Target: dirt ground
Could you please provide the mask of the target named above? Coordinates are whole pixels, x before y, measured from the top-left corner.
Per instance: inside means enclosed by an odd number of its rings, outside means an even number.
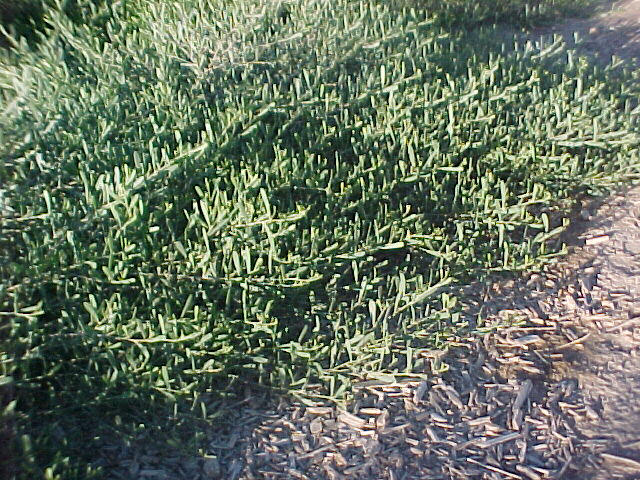
[[[615,2],[607,1],[603,2],[602,6],[594,16],[584,19],[570,19],[551,27],[540,28],[532,32],[533,36],[539,35],[558,34],[562,35],[569,46],[585,53],[594,55],[604,62],[608,63],[613,55],[617,57],[637,64],[640,54],[640,0],[624,0]],[[578,32],[578,40],[577,44],[573,32]]]
[[[165,452],[138,451],[135,456],[117,447],[105,450],[103,465],[113,478],[306,479],[532,479],[640,479],[640,187],[628,188],[602,202],[582,205],[564,239],[570,246],[570,254],[538,273],[465,291],[468,317],[474,319],[479,312],[486,318],[485,328],[510,322],[512,326],[477,337],[458,339],[448,351],[430,353],[431,365],[449,364],[449,371],[425,380],[365,381],[357,386],[355,403],[347,412],[332,406],[312,406],[282,401],[277,405],[263,404],[256,392],[247,392],[247,399],[230,410],[221,429],[211,432],[207,459],[185,462]],[[573,31],[579,32],[577,49],[608,62],[613,54],[632,63],[640,57],[640,0],[610,3],[598,15],[586,20],[569,20],[561,24],[532,32],[531,36],[561,33],[573,45]]]

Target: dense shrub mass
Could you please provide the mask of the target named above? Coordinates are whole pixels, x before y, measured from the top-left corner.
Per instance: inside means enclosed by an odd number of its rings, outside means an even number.
[[[52,10],[64,13],[68,19],[77,24],[94,25],[102,25],[108,18],[104,15],[96,15],[97,9],[104,4],[104,0],[0,0],[0,26],[8,31],[9,39],[4,33],[0,34],[0,47],[7,47],[11,45],[10,38],[22,38],[28,43],[33,46],[36,42],[39,35],[46,31],[49,25],[46,20],[47,14]]]
[[[602,70],[566,51],[558,39],[536,45],[497,41],[494,27],[459,30],[444,22],[438,10],[356,0],[313,0],[271,3],[247,0],[231,5],[225,0],[166,2],[139,0],[89,8],[87,22],[74,22],[58,7],[46,11],[47,30],[33,50],[17,41],[3,59],[0,76],[4,122],[0,131],[0,253],[3,383],[16,390],[14,413],[25,479],[49,465],[49,476],[89,478],[90,468],[81,454],[103,435],[117,435],[182,418],[212,418],[217,399],[247,385],[283,388],[305,399],[344,399],[354,378],[425,374],[425,351],[443,346],[453,330],[477,328],[461,318],[454,287],[493,272],[528,268],[562,250],[555,240],[566,224],[550,215],[578,193],[593,193],[638,173],[638,90],[632,74],[614,65]],[[475,7],[459,6],[473,19]]]

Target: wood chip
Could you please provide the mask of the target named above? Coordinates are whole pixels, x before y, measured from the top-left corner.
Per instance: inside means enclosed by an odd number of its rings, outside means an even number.
[[[606,329],[606,333],[612,333],[616,331],[617,330],[621,330],[632,325],[635,325],[636,323],[640,323],[640,317],[636,317],[629,319],[611,327]]]
[[[472,458],[466,458],[467,462],[471,463],[486,469],[494,472],[499,473],[508,477],[522,480],[522,477],[511,472],[489,465],[484,464]]]
[[[361,414],[373,416],[378,416],[382,414],[383,414],[384,410],[377,408],[365,408],[367,407],[359,409],[359,413]]]
[[[305,454],[299,456],[297,460],[304,460],[315,457],[327,451],[335,448],[335,446],[333,445],[325,445]]]
[[[436,412],[431,412],[430,415],[430,417],[433,421],[447,424],[448,422],[447,418],[440,414]]]
[[[420,442],[418,440],[411,438],[405,438],[404,441],[408,444],[412,446],[418,446]]]
[[[479,417],[474,419],[468,420],[467,423],[470,426],[479,426],[489,424],[491,423],[491,417],[489,416],[482,416],[484,417]]]
[[[516,465],[515,469],[517,471],[525,476],[531,480],[542,480],[542,477],[537,473],[531,469],[523,465]]]
[[[573,297],[572,295],[567,294],[565,297],[565,302],[567,306],[570,310],[574,311],[578,310],[579,307],[576,301]]]
[[[456,445],[454,450],[463,450],[467,449],[471,447],[477,446],[481,443],[485,441],[487,439],[484,437],[478,437],[474,438]]]
[[[352,466],[344,470],[344,474],[348,477],[356,473],[360,470],[362,470],[368,468],[371,463],[371,461],[367,461],[363,463],[360,463],[362,464]]]
[[[342,480],[343,476],[330,466],[328,465],[324,465],[324,469],[326,473],[329,480]]]
[[[333,460],[335,464],[338,468],[345,468],[348,464],[348,463],[344,457],[340,452],[335,452],[333,455]]]
[[[611,454],[607,453],[602,453],[601,457],[605,460],[612,463],[623,466],[626,468],[633,468],[635,472],[640,472],[640,462],[629,458]]]
[[[531,380],[527,379],[521,385],[515,400],[512,406],[512,410],[514,413],[521,408],[524,403],[529,395],[532,389],[533,385]]]
[[[362,428],[366,426],[367,422],[363,419],[357,416],[343,410],[338,416],[338,420],[354,428]]]
[[[308,480],[309,478],[301,472],[295,469],[291,468],[288,469],[288,473],[292,479],[293,478],[300,480]]]
[[[428,436],[431,440],[432,442],[437,443],[441,442],[440,438],[432,427],[426,426],[425,430]]]
[[[377,417],[375,422],[376,428],[381,429],[381,430],[385,428],[387,424],[389,417],[389,411],[385,409],[382,414]]]
[[[316,417],[309,425],[310,430],[313,435],[317,435],[322,432],[323,428],[323,423],[321,419],[317,418]]]
[[[429,385],[426,381],[422,381],[419,385],[416,390],[413,397],[413,402],[417,404],[421,401],[429,386]]]
[[[542,341],[541,337],[539,335],[533,334],[532,334],[524,336],[513,340],[522,345],[527,345],[537,343]]]
[[[332,413],[333,412],[333,408],[329,407],[306,407],[306,412],[313,415],[328,415]]]
[[[507,442],[520,438],[522,434],[518,432],[514,432],[502,435],[493,439],[484,441],[478,444],[479,447],[484,448],[488,448]]]
[[[585,244],[588,246],[596,245],[608,242],[610,238],[609,235],[599,235],[601,236],[596,236],[588,238],[585,240]]]
[[[560,346],[555,349],[556,351],[563,350],[582,343],[586,340],[591,336],[591,332],[590,332],[572,341]]]
[[[381,434],[385,435],[394,434],[401,431],[411,427],[411,424],[407,423],[405,424],[404,424],[392,427],[388,427],[381,432]]]
[[[443,388],[442,389],[449,399],[453,405],[455,405],[457,409],[462,410],[464,406],[458,394],[455,389],[454,389],[450,386],[443,386]]]

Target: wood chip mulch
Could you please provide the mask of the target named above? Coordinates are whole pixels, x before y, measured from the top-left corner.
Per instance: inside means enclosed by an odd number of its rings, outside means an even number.
[[[408,381],[395,383],[363,382],[356,388],[356,402],[348,412],[330,406],[308,407],[298,404],[281,404],[279,408],[263,416],[261,421],[235,433],[238,439],[231,449],[215,444],[211,450],[215,457],[207,461],[209,478],[262,478],[335,479],[352,478],[425,479],[562,478],[577,457],[585,461],[585,446],[575,440],[581,435],[575,429],[575,418],[592,414],[583,404],[575,381],[565,380],[549,384],[545,379],[554,355],[564,355],[559,350],[570,351],[577,343],[566,342],[551,350],[536,347],[545,342],[541,336],[556,332],[556,325],[535,317],[528,326],[514,327],[478,338],[461,341],[441,359],[450,365],[450,371],[427,381]],[[252,413],[239,411],[239,417]]]
[[[389,384],[366,382],[357,387],[357,402],[349,412],[330,407],[305,407],[301,405],[285,405],[242,433],[237,449],[212,448],[217,457],[209,463],[218,464],[208,471],[223,478],[284,478],[315,479],[372,478],[409,479],[527,478],[531,479],[560,478],[570,465],[577,452],[573,417],[589,414],[580,404],[576,385],[572,382],[559,382],[550,393],[539,378],[548,366],[543,356],[530,346],[538,341],[535,327],[513,329],[505,336],[492,335],[462,344],[449,354],[451,373],[423,382],[411,381]],[[499,371],[511,371],[508,380],[495,375]]]

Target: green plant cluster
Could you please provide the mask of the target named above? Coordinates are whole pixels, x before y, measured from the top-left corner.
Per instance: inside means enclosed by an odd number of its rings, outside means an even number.
[[[140,0],[94,7],[92,22],[75,23],[58,8],[44,16],[50,26],[36,51],[17,41],[0,66],[4,123],[0,131],[0,275],[0,316],[6,350],[2,357],[3,381],[14,385],[18,401],[11,407],[22,436],[26,476],[48,464],[50,478],[78,469],[69,458],[100,437],[99,424],[119,432],[126,425],[149,425],[159,416],[197,415],[207,420],[215,416],[215,399],[245,386],[284,388],[305,401],[344,400],[354,379],[426,375],[428,350],[444,346],[451,333],[470,326],[461,318],[454,287],[492,272],[529,268],[563,250],[556,238],[566,225],[551,215],[563,201],[580,192],[595,192],[638,174],[638,79],[619,66],[596,67],[566,51],[558,39],[539,45],[497,42],[491,27],[460,33],[444,27],[429,9],[402,8],[360,0],[281,2],[207,0],[168,2]],[[59,449],[47,457],[39,451],[45,448]]]
[[[54,9],[65,14],[70,20],[77,24],[86,24],[96,26],[102,25],[106,20],[105,15],[96,15],[98,8],[104,4],[103,0],[0,0],[0,26],[8,33],[9,39],[4,32],[0,34],[0,47],[6,48],[10,46],[10,38],[22,38],[32,46],[37,42],[38,36],[47,30],[47,23],[45,19],[47,13]]]

